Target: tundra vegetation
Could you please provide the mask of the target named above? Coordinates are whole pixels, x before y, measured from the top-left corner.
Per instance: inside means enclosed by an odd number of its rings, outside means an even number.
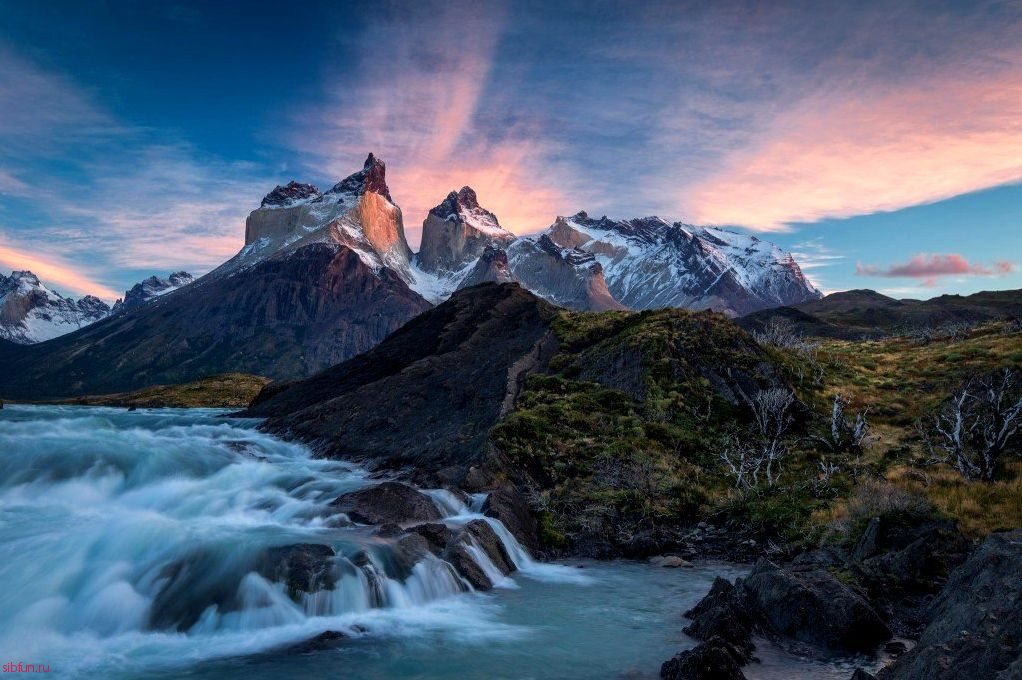
[[[599,552],[644,552],[638,536],[662,536],[702,521],[738,529],[780,550],[806,548],[824,541],[854,543],[870,516],[926,513],[956,521],[965,534],[976,539],[998,529],[1017,526],[1022,515],[1022,389],[1022,328],[1017,322],[994,322],[937,332],[910,330],[889,338],[848,340],[805,338],[781,321],[750,337],[721,316],[704,312],[664,310],[643,313],[561,314],[553,325],[561,346],[545,372],[530,376],[515,411],[493,428],[490,442],[528,489],[540,516],[547,547]]]

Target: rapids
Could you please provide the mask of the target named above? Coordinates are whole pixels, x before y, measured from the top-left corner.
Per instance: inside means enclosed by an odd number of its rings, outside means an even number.
[[[46,663],[55,677],[163,678],[190,677],[263,678],[336,676],[358,678],[574,678],[655,677],[660,662],[693,643],[680,634],[682,612],[706,592],[714,575],[735,576],[742,570],[724,565],[704,565],[687,571],[657,569],[636,563],[539,564],[499,522],[479,514],[483,496],[463,500],[445,490],[426,490],[452,528],[477,518],[489,521],[519,570],[504,578],[481,549],[472,554],[498,588],[478,594],[444,561],[429,555],[404,573],[395,567],[390,544],[373,535],[372,528],[336,526],[329,503],[338,496],[374,482],[357,466],[312,457],[307,448],[257,432],[256,421],[229,418],[217,410],[157,410],[130,412],[108,408],[9,405],[0,412],[0,654],[0,662]],[[334,549],[335,586],[291,599],[282,584],[268,579],[253,567],[271,549],[300,544],[327,544]],[[770,676],[770,662],[748,672],[750,677],[848,677],[847,668],[805,664],[804,674],[785,660],[785,675]],[[338,631],[351,637],[332,650],[298,653],[288,649],[326,631]]]

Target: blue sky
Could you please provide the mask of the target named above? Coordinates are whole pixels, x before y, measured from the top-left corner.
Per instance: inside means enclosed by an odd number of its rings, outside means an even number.
[[[425,212],[450,190],[470,183],[507,228],[532,233],[579,209],[620,218],[643,215],[745,228],[794,251],[824,291],[869,287],[903,297],[1022,286],[1022,2],[905,2],[892,2],[488,3],[264,3],[0,2],[0,268],[30,268],[62,292],[91,292],[109,298],[144,276],[183,268],[201,274],[240,248],[245,216],[275,184],[295,179],[328,185],[357,169],[370,150],[387,160],[389,181],[414,245]]]

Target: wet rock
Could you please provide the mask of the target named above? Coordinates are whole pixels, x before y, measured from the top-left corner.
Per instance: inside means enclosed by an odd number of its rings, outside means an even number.
[[[915,647],[880,673],[882,680],[950,680],[954,678],[989,678],[997,680],[1016,680],[1022,676],[1022,587],[1022,529],[989,536],[966,562],[954,571],[928,611],[930,621]]]
[[[684,651],[666,662],[661,666],[660,677],[664,680],[746,680],[741,668],[745,661],[740,652],[726,641],[718,637],[714,637],[690,650]]]
[[[444,552],[453,538],[454,532],[444,524],[437,522],[433,523],[420,524],[410,527],[408,531],[413,532],[421,536],[425,539],[428,548],[434,555],[439,555]]]
[[[384,561],[388,573],[395,574],[402,578],[406,578],[417,563],[431,552],[429,543],[425,537],[418,533],[410,531],[406,532],[395,524],[382,526],[376,533],[376,535],[389,540],[391,550],[385,553]]]
[[[743,660],[750,660],[754,647],[751,639],[754,625],[747,596],[739,581],[737,586],[717,576],[707,595],[684,615],[692,620],[691,624],[685,628],[684,632],[696,639],[706,641],[715,638],[724,640],[741,653]]]
[[[539,551],[538,529],[537,522],[523,496],[513,489],[505,487],[493,491],[487,497],[481,510],[484,514],[499,520],[518,541],[525,548],[534,555]]]
[[[672,556],[662,555],[650,558],[649,563],[654,566],[668,568],[691,568],[694,566],[691,563],[677,556]]]
[[[360,524],[380,525],[391,523],[398,524],[435,521],[441,519],[441,513],[431,499],[426,495],[407,485],[396,482],[383,482],[383,483],[346,494],[336,499],[331,505],[346,514],[353,521]]]
[[[853,549],[851,556],[853,560],[860,562],[876,554],[880,537],[880,525],[881,521],[879,517],[875,517],[870,520],[865,530]]]
[[[296,602],[300,600],[303,593],[311,593],[321,590],[332,590],[335,584],[334,567],[334,558],[336,554],[332,547],[319,544],[296,544],[271,549],[266,554],[257,568],[258,572],[269,580],[284,583],[289,597]]]
[[[488,590],[495,584],[478,563],[470,548],[475,548],[485,554],[502,575],[507,575],[516,568],[514,564],[500,540],[488,523],[482,520],[472,520],[462,529],[443,556],[476,590]]]
[[[326,650],[333,649],[345,641],[350,639],[350,635],[343,632],[328,630],[310,639],[291,646],[286,649],[284,653],[295,654],[307,654],[319,652]]]
[[[891,631],[865,599],[826,570],[814,568],[785,570],[765,560],[760,560],[750,575],[742,584],[762,621],[781,636],[827,649],[842,651],[868,651],[892,637]]]

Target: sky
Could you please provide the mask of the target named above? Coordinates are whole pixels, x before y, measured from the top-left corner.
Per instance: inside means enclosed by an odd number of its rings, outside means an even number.
[[[507,229],[532,234],[579,210],[620,219],[647,215],[749,231],[792,251],[821,291],[872,288],[900,298],[1022,287],[1022,1],[759,2],[315,2],[0,2],[0,270],[31,269],[53,288],[68,294],[94,294],[111,301],[143,277],[180,270],[201,274],[233,255],[243,244],[244,218],[274,186],[295,179],[326,188],[359,168],[370,150],[387,162],[390,192],[402,209],[408,238],[416,247],[425,214],[450,191],[470,184]]]

